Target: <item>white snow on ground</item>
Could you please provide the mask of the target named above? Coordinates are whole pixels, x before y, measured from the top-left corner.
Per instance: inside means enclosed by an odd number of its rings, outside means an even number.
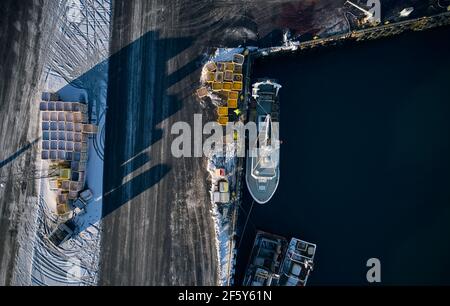
[[[54,193],[50,191],[47,178],[42,179],[40,186],[40,197],[38,215],[38,226],[35,239],[31,275],[31,285],[94,285],[97,281],[98,263],[100,248],[100,235],[102,211],[102,191],[103,173],[102,148],[97,147],[94,143],[101,144],[103,135],[104,116],[100,116],[99,121],[99,133],[96,139],[89,139],[89,158],[87,166],[87,177],[86,182],[88,187],[93,193],[93,200],[88,204],[85,214],[73,217],[78,229],[72,239],[57,247],[47,240],[48,235],[56,228],[58,221],[55,212],[56,206]],[[81,95],[86,95],[86,100],[92,103],[101,103],[105,109],[106,102],[106,80],[101,88],[96,88],[97,96],[87,96],[87,91],[75,88],[67,84],[60,92],[62,101],[72,101]],[[55,74],[50,74],[48,80],[48,90],[53,91],[59,91],[57,87],[64,83],[63,79]],[[45,162],[42,167],[46,167]],[[107,77],[106,73],[103,77]]]
[[[109,51],[109,25],[111,9],[110,0],[61,0],[73,4],[65,16],[60,17],[59,26],[60,34],[56,35],[51,50],[51,57],[44,74],[46,91],[59,92],[61,100],[75,102],[81,99],[88,102],[92,123],[99,125],[99,134],[89,141],[89,155],[86,182],[87,186],[93,193],[93,199],[87,206],[85,214],[73,217],[77,227],[72,239],[56,248],[47,238],[62,220],[58,220],[56,213],[56,199],[54,193],[50,191],[48,181],[45,177],[37,181],[39,198],[31,200],[30,209],[26,214],[28,221],[27,227],[18,233],[19,250],[12,282],[17,285],[55,285],[72,286],[93,285],[97,284],[101,233],[103,182],[103,153],[108,71],[107,55]],[[40,154],[38,154],[36,165],[43,173],[47,167],[47,163],[40,160]],[[84,33],[82,28],[90,28],[89,33]]]
[[[216,62],[223,61],[232,61],[235,54],[242,54],[244,50],[244,48],[218,48],[216,51],[216,52],[212,58],[212,60]]]
[[[26,225],[19,228],[17,239],[19,246],[16,258],[15,269],[13,275],[12,284],[19,285],[30,285],[31,283],[30,277],[33,261],[35,234],[37,230],[37,225],[36,219],[39,207],[39,203],[38,198],[29,198],[28,200],[27,211],[24,211],[23,218],[28,221],[22,223]]]
[[[228,257],[230,250],[229,224],[226,221],[224,215],[218,211],[218,206],[213,203],[213,208],[212,212],[215,223],[216,237],[216,246],[218,251],[219,261],[219,280],[221,286],[227,286],[229,278],[227,273],[229,270],[229,266]]]
[[[87,185],[93,194],[93,199],[86,208],[86,214],[76,217],[76,222],[82,229],[91,227],[92,226],[97,227],[102,217],[103,175],[103,154],[105,118],[105,113],[104,111],[99,119],[99,134],[97,134],[95,139],[89,139],[89,160],[87,166],[87,176],[86,181]],[[107,84],[105,82],[103,90],[103,105],[106,106],[106,89]]]
[[[227,204],[216,204],[213,200],[213,194],[219,180],[224,178],[216,176],[216,169],[225,169],[229,186],[231,192],[238,191],[237,158],[236,156],[237,148],[235,143],[230,143],[226,145],[226,156],[221,156],[212,151],[208,159],[208,165],[207,169],[211,177],[211,198],[212,212],[216,233],[216,245],[218,257],[219,269],[219,280],[221,286],[233,285],[236,255],[235,234],[235,226],[233,223],[233,212],[241,199],[232,197],[231,202]],[[232,61],[235,54],[242,54],[245,48],[219,48],[212,57],[205,59],[205,65],[209,62]],[[208,97],[213,105],[218,106],[221,104],[221,98],[211,91],[208,91]],[[206,79],[206,68],[203,68],[200,82],[205,85]]]
[[[228,285],[232,277],[232,272],[234,269],[234,258],[233,254],[235,254],[234,245],[234,230],[232,223],[232,215],[234,206],[239,204],[239,199],[233,200],[228,204],[217,204],[212,201],[212,209],[216,232],[216,239],[219,262],[220,284],[224,286]],[[232,191],[237,189],[236,173],[237,169],[237,159],[233,153],[236,152],[236,147],[234,143],[227,145],[228,156],[223,157],[213,154],[209,157],[208,171],[211,176],[212,185],[211,188],[211,200],[213,197],[214,189],[219,180],[223,179],[222,177],[218,177],[215,172],[216,169],[225,169],[227,174],[227,178]]]

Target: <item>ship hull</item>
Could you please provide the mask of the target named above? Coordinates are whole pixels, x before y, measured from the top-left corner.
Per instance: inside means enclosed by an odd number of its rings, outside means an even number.
[[[256,122],[258,129],[258,138],[256,146],[247,152],[246,165],[246,182],[249,192],[254,200],[260,204],[266,204],[272,199],[279,185],[280,177],[279,156],[280,158],[279,133],[279,105],[278,94],[281,86],[274,81],[267,79],[253,85],[253,93],[252,98],[253,106],[250,107],[249,114],[249,121]],[[266,152],[266,154],[260,153],[261,152]]]
[[[261,184],[257,182],[257,180],[252,177],[251,172],[251,166],[252,162],[250,157],[247,157],[246,168],[246,181],[249,192],[256,203],[261,204],[266,204],[272,199],[275,194],[279,184],[280,176],[280,172],[278,168],[276,178],[272,179],[268,184],[264,184],[264,190],[260,192]]]

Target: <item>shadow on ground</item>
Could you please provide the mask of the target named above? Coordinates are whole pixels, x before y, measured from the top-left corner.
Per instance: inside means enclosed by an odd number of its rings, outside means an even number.
[[[39,138],[29,143],[13,154],[0,162],[0,169],[6,166],[18,158],[24,153],[32,148],[32,147],[41,139]]]
[[[97,96],[96,80],[100,79],[107,68],[109,72],[107,102],[105,151],[103,185],[103,210],[102,219],[158,183],[172,169],[169,165],[161,163],[161,156],[152,156],[150,147],[162,139],[164,131],[157,126],[164,120],[179,111],[182,106],[182,101],[175,96],[167,93],[167,89],[198,69],[200,58],[196,58],[182,67],[169,74],[167,70],[167,61],[192,45],[192,38],[160,39],[158,32],[149,32],[119,51],[58,91],[63,100],[79,101],[85,99],[81,91],[86,91],[89,98],[89,116],[99,111],[92,106],[92,98]],[[2,165],[21,153],[19,152],[1,163]],[[140,171],[134,176],[135,171]]]
[[[158,32],[149,32],[144,35],[112,56],[109,63],[108,106],[106,121],[105,161],[104,168],[104,193],[103,218],[152,187],[160,181],[171,169],[170,165],[159,163],[163,158],[157,150],[151,151],[151,146],[161,140],[165,131],[158,127],[161,122],[179,111],[182,107],[182,102],[174,95],[167,94],[168,88],[198,69],[198,57],[169,75],[166,62],[191,46],[192,39],[184,38],[160,39]],[[130,176],[136,171],[141,171],[145,165],[148,169],[124,182],[124,178]]]

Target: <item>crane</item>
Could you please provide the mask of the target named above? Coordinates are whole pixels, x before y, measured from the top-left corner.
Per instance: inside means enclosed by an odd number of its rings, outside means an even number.
[[[372,12],[363,8],[360,6],[350,1],[346,1],[345,4],[349,4],[356,8],[362,12],[366,15],[366,19],[365,20],[371,23],[378,23],[381,21],[379,20],[378,20],[375,12]]]

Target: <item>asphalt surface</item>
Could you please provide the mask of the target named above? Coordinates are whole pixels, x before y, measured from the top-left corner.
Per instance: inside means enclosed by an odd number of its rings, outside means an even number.
[[[236,46],[242,44],[270,44],[281,37],[280,26],[278,16],[287,10],[286,1],[130,1],[118,0],[113,3],[112,56],[110,60],[110,73],[105,152],[104,196],[104,216],[101,261],[100,283],[106,285],[218,285],[217,254],[206,169],[206,159],[185,158],[179,159],[173,158],[170,149],[174,136],[169,135],[171,127],[175,122],[184,121],[192,124],[195,113],[207,113],[193,95],[199,84],[201,63],[208,48],[219,46]]]
[[[50,12],[47,1],[22,1],[4,0],[0,7],[0,69],[0,239],[0,285],[11,285],[15,261],[15,257],[18,251],[17,234],[19,230],[28,220],[29,206],[35,204],[32,200],[36,195],[34,176],[34,164],[38,135],[38,104],[39,82],[46,56],[45,47],[48,41],[52,21],[47,14]]]

